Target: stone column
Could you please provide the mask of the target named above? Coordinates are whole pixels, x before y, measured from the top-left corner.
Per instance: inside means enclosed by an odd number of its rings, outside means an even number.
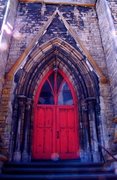
[[[25,118],[24,129],[24,141],[23,148],[22,157],[22,161],[29,161],[30,160],[29,147],[28,148],[29,144],[29,140],[30,128],[31,117],[31,113],[32,107],[31,108],[32,103],[32,99],[28,98],[27,97],[26,108]]]
[[[81,145],[83,142],[83,146],[81,152],[81,160],[84,162],[91,161],[91,155],[90,151],[91,153],[90,138],[90,132],[89,127],[88,116],[87,112],[88,110],[87,103],[84,99],[83,101],[82,104],[81,108],[82,106],[82,118],[81,116],[82,122],[82,135],[81,133],[82,140]]]
[[[97,128],[96,118],[95,109],[96,103],[96,99],[92,97],[88,97],[90,98],[87,98],[88,108],[89,122],[90,134],[91,144],[92,148],[91,146],[93,161],[97,162],[96,161],[98,162],[99,160],[99,154],[98,149],[99,151],[98,144],[98,137],[97,133],[98,134],[97,130],[98,126]]]
[[[20,161],[21,159],[21,145],[22,135],[21,133],[22,129],[22,125],[24,121],[24,115],[25,109],[26,97],[23,95],[19,95],[18,98],[18,122],[17,126],[16,141],[15,147],[14,158],[13,157],[14,161]]]

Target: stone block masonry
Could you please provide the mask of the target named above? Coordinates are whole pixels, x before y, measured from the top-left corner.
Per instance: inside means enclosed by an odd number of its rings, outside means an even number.
[[[55,5],[49,5],[48,3],[43,11],[42,4],[38,3],[20,3],[18,7],[16,22],[15,23],[14,32],[11,45],[8,63],[7,70],[5,71],[9,71],[9,70],[25,49],[39,31],[45,22],[49,19],[56,9],[57,8],[59,8],[59,10],[63,15],[67,21],[72,27],[74,29],[75,29],[78,35],[82,41],[84,45],[89,51],[90,53],[94,58],[100,67],[103,68],[104,73],[106,73],[105,62],[102,60],[104,60],[104,56],[102,47],[100,47],[101,41],[100,34],[98,26],[96,13],[94,8],[88,7],[83,7],[79,6],[77,7],[73,6]],[[57,26],[57,22],[56,24],[56,28],[52,29],[54,28],[49,27],[50,30],[45,34],[46,38],[41,40],[40,44],[46,41],[48,41],[52,38],[59,36],[59,35],[65,39],[64,34],[66,37],[67,33],[67,30],[65,33],[65,30],[61,29],[62,27],[59,28],[59,34],[58,36]],[[19,38],[15,36],[17,32],[18,34],[19,32]],[[58,24],[58,27],[63,25],[60,23],[61,25]],[[60,22],[59,18],[58,21]],[[97,51],[94,50],[97,49]]]
[[[6,119],[7,118],[9,106],[8,105],[9,99],[9,95],[11,91],[9,88],[9,82],[5,84],[4,80],[5,70],[7,62],[7,60],[9,52],[11,38],[14,24],[16,11],[17,5],[17,0],[0,0],[0,14],[1,19],[0,23],[1,23],[0,29],[1,27],[0,40],[0,137],[2,140],[2,146],[5,146],[4,138],[6,137],[8,140],[8,135],[5,135],[5,132],[8,131],[9,127]],[[0,153],[3,153],[7,151],[5,150],[4,150],[0,148]],[[3,88],[4,86],[5,90],[4,92]]]
[[[117,37],[115,34],[115,28],[114,24],[116,24],[116,21],[113,22],[112,13],[114,18],[114,11],[116,14],[117,10],[116,12],[111,9],[113,11],[110,11],[108,4],[106,0],[98,0],[97,6],[97,11],[99,22],[100,29],[102,40],[103,45],[106,59],[106,62],[108,70],[111,87],[112,99],[113,99],[114,115],[116,118],[117,114]],[[116,7],[117,3],[117,2],[113,0],[109,0],[110,5],[114,4],[113,5],[112,7]]]
[[[0,37],[0,100],[1,98],[1,94],[2,88],[4,81],[5,67],[6,69],[7,60],[9,52],[10,42],[13,29],[15,17],[17,5],[17,2],[18,4],[17,0],[13,1],[15,0],[0,0],[0,26],[1,30]]]
[[[117,1],[115,0],[107,0],[107,2],[110,8],[112,17],[113,19],[114,26],[115,28],[115,32],[113,32],[113,36],[116,42],[115,45],[115,49],[116,53],[115,51],[116,55],[115,53],[116,61],[116,65],[117,63]],[[113,92],[114,103],[115,111],[115,115],[114,119],[117,119],[117,79],[116,81],[117,77],[116,79],[117,75],[117,66],[115,67],[114,65],[113,73],[114,79],[113,77],[113,82],[112,86]],[[117,125],[116,123],[115,132],[115,143],[117,143]],[[117,124],[117,121],[115,121],[116,122]]]
[[[117,35],[117,1],[115,0],[107,0],[109,6],[111,11],[112,17],[114,22],[116,33]]]
[[[68,5],[62,5],[34,3],[23,3],[19,3],[18,8],[14,3],[14,11],[13,15],[11,10],[10,12],[14,20],[15,18],[15,13],[17,9],[16,19],[13,27],[12,40],[10,41],[10,45],[9,50],[5,53],[7,57],[3,64],[5,68],[2,68],[0,72],[4,74],[4,70],[8,72],[35,36],[41,29],[42,27],[52,15],[57,8],[58,8],[66,20],[70,25],[77,33],[78,36],[95,60],[106,76],[108,76],[107,66],[106,61],[105,55],[103,49],[101,36],[104,29],[104,21],[103,24],[100,20],[100,16],[104,14],[98,10],[98,5],[97,8],[98,16],[95,10],[95,7],[88,7]],[[10,139],[9,137],[11,133],[12,114],[12,110],[13,92],[14,84],[6,79],[2,95],[2,100],[0,114],[0,128],[1,126],[0,132],[4,140],[3,151],[7,154],[8,152]],[[111,147],[110,140],[112,145],[113,136],[112,132],[114,129],[111,123],[113,116],[112,106],[111,91],[109,84],[103,86],[100,82],[100,106],[101,110],[100,119],[101,123],[100,124],[100,128],[102,128],[102,141],[105,141],[106,147]],[[72,36],[68,32],[60,18],[60,17],[56,16],[55,18],[47,29],[45,33],[39,41],[39,46],[53,38],[58,37],[62,39],[72,45],[76,49],[82,51],[78,44],[76,44]],[[81,2],[95,2],[92,0],[88,1],[84,0]],[[11,16],[9,16],[8,21],[10,23]],[[5,31],[4,37],[7,38],[7,35]],[[104,34],[108,34],[109,28]],[[109,49],[106,54],[110,53]],[[9,101],[9,96],[12,98]],[[98,22],[98,17],[99,17],[99,25]],[[12,1],[10,2],[15,2],[14,0]],[[100,24],[100,29],[98,28]],[[10,9],[13,10],[13,7]]]
[[[114,120],[117,119],[117,37],[116,33],[117,29],[117,1],[115,0],[98,0],[97,3],[96,8],[98,16],[99,21],[99,25],[102,39],[102,42],[105,54],[107,67],[108,71],[108,74],[110,82],[110,96],[112,96],[112,101],[113,113],[113,117],[110,122],[111,123],[113,123]],[[111,129],[111,134],[114,134],[115,132],[114,142],[116,143],[117,141],[117,125],[115,124],[112,125],[115,127],[115,131]],[[113,152],[116,154],[117,144],[111,146],[115,147],[113,148]]]

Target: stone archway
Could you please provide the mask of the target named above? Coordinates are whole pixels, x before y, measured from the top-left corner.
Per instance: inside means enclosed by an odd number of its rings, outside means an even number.
[[[80,53],[67,43],[63,41],[53,41],[49,44],[45,44],[42,49],[40,46],[40,51],[37,47],[29,56],[23,68],[18,71],[15,76],[16,83],[14,104],[13,109],[13,130],[15,135],[12,141],[12,154],[14,160],[28,160],[32,158],[31,155],[32,128],[33,116],[32,110],[33,106],[33,102],[36,90],[38,86],[42,79],[49,70],[52,70],[55,65],[67,75],[72,83],[76,92],[79,102],[79,106],[78,110],[80,119],[80,157],[82,161],[91,160],[96,161],[100,159],[100,155],[98,151],[97,142],[99,139],[98,114],[99,116],[99,95],[98,78],[93,70],[90,65],[87,65],[87,59]],[[92,136],[96,142],[91,139]]]

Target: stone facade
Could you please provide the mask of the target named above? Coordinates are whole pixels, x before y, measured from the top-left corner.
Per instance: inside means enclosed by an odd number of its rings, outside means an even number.
[[[116,9],[117,6],[115,5],[117,4],[116,1],[112,0],[114,1],[108,0],[110,1],[103,1],[99,0],[101,1],[97,1],[97,3],[96,7],[99,21],[99,25],[102,39],[102,42],[106,59],[107,69],[108,69],[108,73],[110,84],[111,89],[110,90],[110,94],[112,97],[113,111],[114,115],[114,119],[116,119],[117,115],[117,77],[116,79],[117,73],[117,43],[116,26],[116,22],[117,22],[116,18],[117,14],[115,9]],[[115,134],[115,138],[116,140],[116,136]],[[107,35],[108,32],[108,37]],[[115,133],[116,135],[116,132]]]
[[[2,17],[3,17],[3,15],[1,15],[1,19],[2,19],[1,24],[0,44],[0,100],[1,104],[0,111],[0,131],[1,133],[0,138],[3,144],[4,139],[3,136],[5,129],[5,124],[3,123],[6,123],[5,118],[4,111],[5,113],[6,109],[5,111],[6,107],[8,112],[8,102],[6,102],[5,98],[8,97],[9,88],[8,87],[2,95],[2,97],[1,98],[1,94],[4,83],[5,67],[6,69],[7,60],[9,52],[11,38],[14,24],[16,9],[17,5],[17,1],[12,0],[8,1],[0,1],[2,3],[0,7],[5,9],[0,12],[4,12],[4,16],[4,20]],[[4,5],[5,3],[5,7]],[[0,151],[2,151],[1,149]]]
[[[26,3],[20,3],[18,9],[17,14],[17,18],[15,23],[13,39],[12,40],[9,57],[9,62],[8,60],[9,65],[7,67],[7,71],[8,71],[25,49],[32,40],[33,38],[38,32],[42,27],[42,26],[51,16],[58,7],[57,5],[47,5],[43,9],[42,4],[37,3],[33,4],[33,5],[29,3],[25,4]],[[82,41],[84,45],[89,51],[96,61],[101,68],[105,71],[105,62],[103,62],[104,56],[103,50],[100,46],[101,42],[100,34],[95,10],[94,8],[83,7],[65,6],[64,5],[59,8],[60,12],[62,12],[65,18],[75,30]],[[58,19],[57,22],[53,22],[51,26],[53,25],[52,30],[48,31],[40,42],[40,44],[44,43],[46,41],[50,40],[50,39],[58,36],[62,37],[66,40],[68,41],[67,38],[66,34],[67,34],[66,30],[62,22]],[[57,23],[60,23],[60,27],[58,30],[59,35],[57,35],[57,28],[54,27],[57,26]],[[19,39],[15,38],[15,32],[19,32]],[[69,42],[70,44],[74,46],[73,43],[75,42]],[[69,12],[67,15],[66,12],[68,8]],[[14,50],[17,51],[17,53],[14,53]],[[63,37],[64,33],[66,37]],[[48,28],[51,29],[51,27]],[[97,49],[97,51],[94,50]]]
[[[7,60],[9,52],[10,42],[13,29],[14,24],[15,16],[17,5],[17,1],[11,0],[7,1],[0,1],[1,11],[2,14],[0,14],[1,20],[1,26],[0,43],[0,65],[1,63],[0,68],[0,95],[1,97],[1,92],[4,81],[5,67],[6,69]],[[4,16],[4,20],[3,17],[3,15]],[[3,14],[4,12],[4,15]]]
[[[103,73],[109,80],[107,84],[99,83],[100,90],[99,93],[99,104],[100,108],[99,121],[100,122],[99,127],[101,143],[107,148],[114,154],[116,154],[116,146],[117,145],[113,144],[115,129],[113,121],[113,118],[116,118],[117,114],[117,88],[116,83],[117,69],[116,36],[112,34],[115,33],[116,25],[116,2],[110,0],[107,4],[106,0],[98,0],[95,8],[94,6],[95,0],[89,0],[77,1],[77,3],[81,3],[82,6],[70,5],[48,4],[34,3],[30,3],[20,2],[17,7],[17,2],[11,0],[9,8],[10,10],[7,17],[5,22],[9,22],[12,28],[12,39],[10,39],[11,35],[4,31],[2,38],[7,42],[7,48],[2,53],[1,64],[0,68],[2,68],[0,76],[2,80],[1,87],[2,92],[3,78],[5,72],[7,76],[7,74],[25,50],[31,43],[36,35],[40,32],[42,28],[51,17],[56,10],[57,10],[62,14],[64,18],[80,39],[84,46],[89,52]],[[0,134],[2,134],[2,141],[4,141],[2,148],[3,153],[10,154],[9,150],[9,146],[11,141],[10,134],[12,137],[12,105],[14,97],[14,90],[15,86],[14,82],[6,78],[3,90],[1,99],[0,122]],[[59,15],[56,15],[48,27],[43,34],[37,41],[38,46],[50,41],[54,38],[59,38],[63,40],[73,46],[77,51],[83,55],[84,59],[86,59],[86,55],[83,51],[80,45],[76,43],[75,39],[73,37],[66,28],[64,23],[61,19]],[[17,70],[24,66],[26,58],[19,66]],[[90,62],[87,61],[88,65],[92,68]],[[99,78],[99,76],[95,68],[94,70]],[[93,133],[93,121],[92,124],[92,135]],[[88,4],[87,7],[82,4]],[[112,11],[113,18],[112,20],[111,12]],[[93,6],[89,6],[89,4],[93,4]],[[110,10],[108,4],[110,5],[111,11]],[[16,7],[18,12],[16,14]]]
[[[117,31],[117,9],[116,11],[117,7],[117,2],[114,0],[108,0],[107,2],[110,8],[112,16],[114,22],[116,33]]]

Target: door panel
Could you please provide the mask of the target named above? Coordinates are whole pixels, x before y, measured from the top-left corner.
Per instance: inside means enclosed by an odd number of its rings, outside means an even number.
[[[60,158],[61,156],[61,154],[69,152],[68,151],[68,146],[67,139],[68,133],[66,128],[63,128],[59,130],[60,132],[59,146],[58,148],[59,152],[58,151]]]
[[[76,101],[73,88],[70,84],[69,79],[67,82],[67,78],[59,71],[53,71],[48,73],[47,77],[43,80],[38,89],[36,93],[35,99],[34,114],[34,130],[33,151],[33,158],[38,159],[50,159],[56,155],[62,159],[70,159],[77,158],[78,156],[79,147],[78,134],[77,118],[76,114],[77,108],[75,104]]]
[[[58,128],[60,133],[59,144],[60,147],[58,147],[60,155],[59,153],[59,155],[62,159],[71,158],[77,158],[78,156],[78,143],[77,132],[76,125],[75,121],[76,121],[75,117],[75,113],[74,106],[70,107],[71,106],[66,106],[62,107],[58,107],[58,122],[59,126]]]
[[[35,124],[35,132],[34,130],[35,139],[34,148],[33,157],[38,158],[43,158],[41,159],[50,158],[51,154],[53,150],[53,125],[54,119],[53,121],[54,115],[54,109],[52,107],[46,106],[38,106],[37,109],[36,116],[37,116]]]

